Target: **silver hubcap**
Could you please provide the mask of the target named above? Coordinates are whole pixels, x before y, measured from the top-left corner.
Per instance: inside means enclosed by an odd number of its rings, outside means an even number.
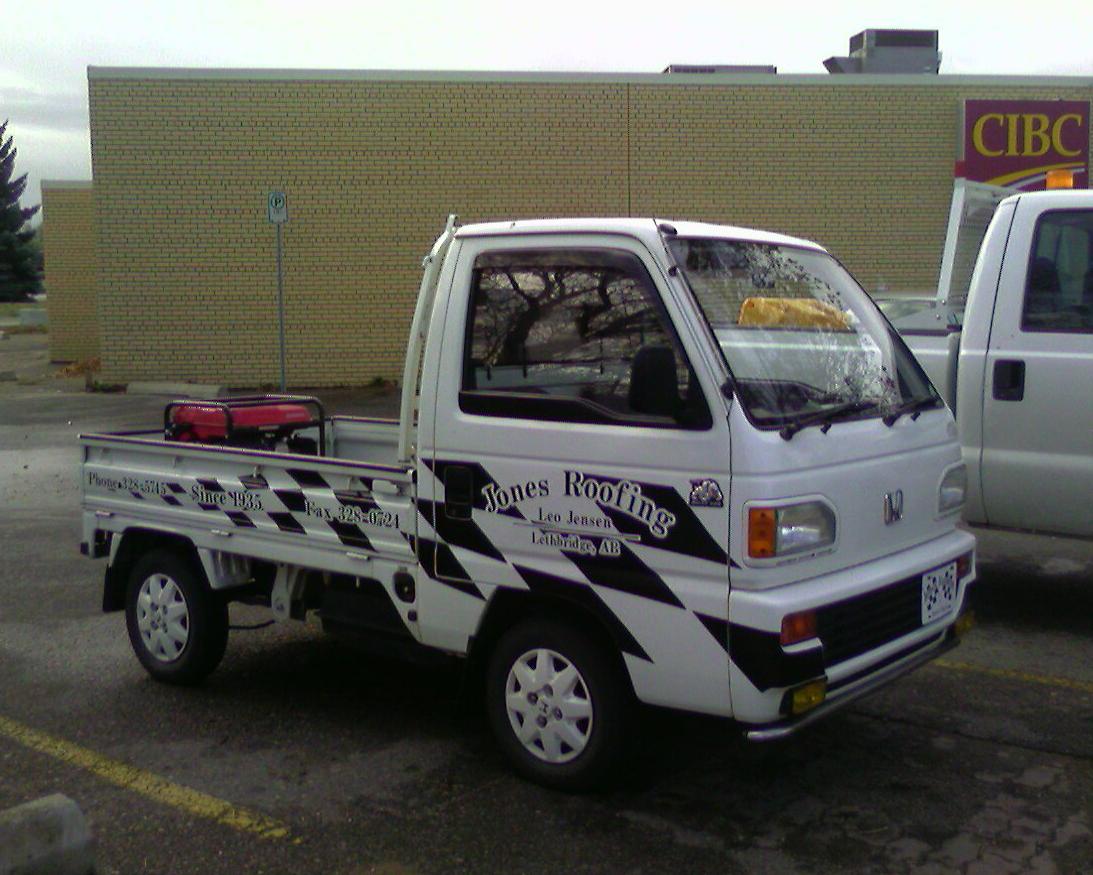
[[[549,763],[560,764],[571,761],[581,754],[587,745],[593,728],[593,705],[587,685],[575,666],[560,654],[546,648],[539,648],[525,653],[516,660],[509,672],[505,690],[507,713],[514,732],[525,748],[539,759]]]
[[[190,621],[187,603],[181,590],[171,577],[157,572],[145,579],[140,588],[136,601],[137,626],[146,649],[158,661],[168,663],[177,660],[185,649],[190,633]]]

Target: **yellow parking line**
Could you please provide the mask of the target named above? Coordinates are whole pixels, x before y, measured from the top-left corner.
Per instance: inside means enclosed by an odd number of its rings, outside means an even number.
[[[292,839],[286,826],[278,821],[204,793],[174,783],[145,770],[105,757],[91,750],[29,727],[0,715],[0,734],[26,747],[87,771],[106,781],[192,815],[208,819],[240,831],[266,839],[287,840],[299,845],[300,839]]]
[[[1039,684],[1084,692],[1093,694],[1093,683],[1067,678],[1042,675],[1009,669],[1005,669],[962,662],[956,662],[940,658],[934,661],[934,665],[951,670],[981,674],[1029,683]]]

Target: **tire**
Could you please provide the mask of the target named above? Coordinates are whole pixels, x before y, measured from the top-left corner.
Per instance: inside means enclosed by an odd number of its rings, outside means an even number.
[[[587,790],[605,782],[624,751],[624,732],[631,709],[628,684],[605,648],[589,634],[556,620],[529,620],[511,629],[500,639],[491,654],[486,677],[486,703],[489,720],[500,747],[519,773],[541,785],[564,790]]]
[[[131,572],[126,595],[126,622],[131,645],[142,666],[155,680],[178,685],[195,684],[207,677],[219,664],[225,652],[228,633],[228,614],[226,602],[209,589],[203,573],[196,563],[174,551],[161,549],[149,552],[136,562]]]

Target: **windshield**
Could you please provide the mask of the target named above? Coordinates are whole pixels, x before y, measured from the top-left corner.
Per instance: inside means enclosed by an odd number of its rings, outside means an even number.
[[[671,238],[669,246],[718,341],[733,378],[734,389],[755,425],[779,428],[825,414],[860,417],[886,415],[910,403],[938,399],[935,391],[908,350],[851,275],[827,253],[803,248],[722,239]]]

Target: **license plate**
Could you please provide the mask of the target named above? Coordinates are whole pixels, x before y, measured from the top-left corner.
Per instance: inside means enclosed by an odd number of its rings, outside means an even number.
[[[956,599],[957,583],[956,561],[946,566],[924,574],[922,578],[921,597],[921,621],[925,625],[952,612]]]

